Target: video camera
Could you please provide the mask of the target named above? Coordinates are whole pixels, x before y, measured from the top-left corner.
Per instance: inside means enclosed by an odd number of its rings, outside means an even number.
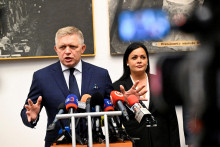
[[[191,33],[195,35],[201,43],[201,44],[196,51],[188,52],[181,52],[163,53],[157,54],[156,73],[157,79],[151,79],[154,89],[150,89],[154,100],[157,101],[158,107],[161,107],[161,112],[164,109],[163,104],[172,104],[184,106],[188,110],[190,115],[196,114],[197,116],[195,124],[200,124],[201,128],[198,128],[194,133],[195,137],[195,146],[203,147],[212,145],[213,146],[220,146],[219,135],[220,137],[220,126],[219,128],[220,121],[216,120],[216,116],[219,116],[220,112],[220,60],[220,17],[220,3],[217,0],[205,1],[202,7],[197,8],[187,20],[185,23],[180,26],[172,26],[165,23],[165,28],[158,29],[164,31],[157,31],[153,34],[159,35],[151,38],[152,32],[146,31],[141,29],[146,27],[137,27],[140,26],[149,26],[149,24],[144,24],[144,20],[141,25],[136,25],[137,32],[141,32],[144,38],[139,38],[139,41],[160,39],[166,35],[169,30],[176,29],[186,33]],[[166,18],[161,18],[167,15],[157,15],[159,10],[150,10],[153,15],[144,17],[149,18],[153,18],[158,27],[163,27]],[[120,22],[123,18],[119,17],[119,26],[121,25]],[[119,36],[123,36],[120,34],[122,30],[119,30]],[[125,41],[129,40],[125,38],[121,39]],[[155,28],[147,28],[149,29],[155,30]],[[138,41],[136,39],[128,41]],[[156,21],[163,19],[164,21]]]

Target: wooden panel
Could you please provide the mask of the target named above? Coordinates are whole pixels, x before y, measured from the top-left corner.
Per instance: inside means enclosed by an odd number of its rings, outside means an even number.
[[[132,142],[130,141],[124,141],[126,142],[122,142],[110,143],[110,147],[132,147]],[[54,144],[54,145],[50,147],[72,147],[72,144],[66,144],[58,145]],[[106,144],[93,144],[93,147],[106,147]],[[76,147],[87,147],[87,145],[76,145]]]

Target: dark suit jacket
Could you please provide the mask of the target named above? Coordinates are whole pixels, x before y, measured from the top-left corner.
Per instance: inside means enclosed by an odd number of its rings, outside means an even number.
[[[180,147],[179,131],[178,127],[178,123],[176,114],[175,107],[171,105],[166,105],[164,110],[162,113],[161,109],[158,109],[158,106],[152,96],[150,98],[149,110],[155,118],[156,121],[157,119],[157,127],[155,127],[147,128],[145,124],[143,123],[138,123],[134,117],[134,114],[128,109],[127,109],[131,119],[129,122],[123,121],[123,123],[125,127],[127,132],[131,137],[140,138],[140,140],[139,141],[135,141],[135,146],[138,147]],[[133,84],[131,79],[130,76],[128,78],[123,80],[119,80],[113,83],[113,86],[115,90],[120,91],[119,85],[123,85],[124,86],[126,91],[130,89],[131,88]],[[150,75],[149,78],[153,79],[156,76]],[[151,83],[149,83],[151,90]]]
[[[43,97],[41,108],[45,107],[48,118],[47,126],[52,123],[58,111],[59,104],[65,102],[66,97],[70,94],[61,68],[60,62],[59,61],[49,66],[39,70],[34,73],[33,78],[32,84],[28,96],[35,104],[39,96]],[[112,90],[112,83],[109,74],[107,70],[93,65],[82,61],[82,79],[81,96],[84,94],[89,94],[91,95],[97,92],[101,93],[105,98],[109,98]],[[59,123],[58,124],[56,130],[46,133],[45,141],[49,142],[53,142],[57,136],[58,132],[60,128]],[[36,126],[28,122],[26,114],[26,109],[23,107],[21,114],[22,119],[24,124],[29,127],[34,128],[32,127]],[[68,121],[62,120],[65,125]],[[25,103],[27,105],[27,99]]]

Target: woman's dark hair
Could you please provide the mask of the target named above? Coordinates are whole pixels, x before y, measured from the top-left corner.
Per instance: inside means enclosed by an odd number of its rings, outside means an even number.
[[[123,74],[119,80],[123,80],[130,76],[130,69],[128,65],[127,67],[127,64],[128,58],[131,52],[136,49],[141,47],[142,48],[145,50],[148,60],[148,64],[146,69],[146,73],[149,74],[150,69],[149,58],[149,54],[145,45],[139,42],[135,42],[131,44],[127,47],[127,48],[124,54],[123,59]]]

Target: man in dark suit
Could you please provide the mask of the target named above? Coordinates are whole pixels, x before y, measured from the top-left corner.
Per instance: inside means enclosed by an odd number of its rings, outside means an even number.
[[[69,90],[69,80],[70,68],[75,68],[73,75],[77,78],[76,79],[79,91],[79,95],[78,100],[80,100],[82,95],[87,94],[91,95],[98,92],[104,96],[104,98],[109,98],[110,93],[113,89],[111,80],[109,74],[107,70],[85,62],[81,60],[81,56],[86,48],[82,32],[78,28],[72,27],[66,27],[58,30],[56,34],[55,41],[55,46],[54,48],[59,58],[59,61],[35,72],[33,76],[33,79],[29,93],[24,106],[21,112],[21,116],[24,124],[29,127],[34,128],[37,123],[39,119],[39,113],[44,106],[48,117],[47,127],[53,122],[55,117],[58,112],[58,108],[59,104],[65,102],[66,97],[71,93]],[[58,123],[54,131],[46,132],[45,143],[45,147],[49,147],[55,140],[61,127]],[[62,120],[65,125],[68,125],[68,121]]]

